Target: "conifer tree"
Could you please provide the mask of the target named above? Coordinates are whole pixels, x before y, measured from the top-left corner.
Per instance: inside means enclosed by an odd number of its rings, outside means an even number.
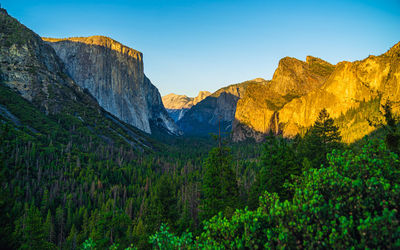
[[[318,116],[318,117],[313,126],[307,132],[304,139],[304,143],[300,147],[300,154],[308,158],[312,166],[317,168],[321,166],[321,164],[326,165],[327,162],[326,157],[327,153],[329,153],[334,149],[341,148],[341,143],[340,145],[341,137],[340,132],[338,127],[334,124],[334,120],[330,116],[326,109],[322,109]]]
[[[49,208],[47,215],[44,225],[44,229],[46,234],[47,241],[55,243],[55,235],[54,226],[50,209]]]
[[[175,192],[173,184],[170,177],[165,174],[161,176],[155,187],[150,204],[149,209],[146,220],[147,227],[152,230],[157,230],[163,221],[172,227],[176,226],[175,223],[178,218],[177,209],[177,201]]]
[[[258,205],[259,196],[266,191],[273,193],[277,193],[281,199],[285,199],[289,198],[289,192],[284,187],[284,183],[289,180],[291,175],[299,175],[301,172],[301,166],[295,155],[295,153],[292,145],[288,143],[286,139],[269,134],[264,144],[259,165],[260,172],[256,177],[256,179],[250,191],[249,203],[249,207],[255,209]]]
[[[74,250],[78,248],[77,235],[77,230],[75,229],[75,225],[72,225],[71,231],[66,239],[65,244],[64,244],[66,249],[69,249]]]
[[[41,205],[40,209],[42,214],[45,215],[49,207],[49,193],[47,188],[46,188],[43,193],[42,199],[41,201]]]
[[[238,188],[235,174],[232,167],[232,158],[229,147],[221,146],[212,149],[209,153],[203,165],[204,171],[202,192],[203,190],[203,198],[201,202],[201,217],[204,219],[208,219],[220,212],[224,212],[227,217],[233,214],[234,209],[238,207]]]
[[[398,126],[399,118],[394,115],[392,110],[393,102],[392,102],[388,100],[382,105],[381,106],[383,110],[384,111],[380,111],[381,115],[383,116],[383,120],[379,119],[378,121],[368,120],[369,124],[377,128],[383,127],[386,131],[385,142],[389,150],[398,154],[400,153],[400,132]]]
[[[20,218],[17,222],[16,231],[15,229],[14,235],[20,244],[20,248],[25,249],[50,249],[53,245],[47,241],[45,228],[43,225],[41,215],[39,210],[33,204],[28,208],[26,205],[24,216]]]

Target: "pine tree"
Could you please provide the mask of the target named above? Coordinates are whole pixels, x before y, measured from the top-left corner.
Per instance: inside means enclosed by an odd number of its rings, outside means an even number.
[[[46,220],[44,224],[44,228],[46,235],[47,241],[55,243],[55,234],[53,221],[50,209],[49,208],[47,215]]]
[[[203,165],[204,171],[202,192],[203,190],[203,198],[201,202],[201,215],[202,219],[208,219],[220,212],[224,212],[227,217],[233,214],[234,209],[238,207],[238,188],[236,180],[236,176],[233,170],[231,153],[229,148],[225,146],[221,146],[212,149],[209,153]]]
[[[389,149],[394,152],[399,153],[400,153],[400,133],[397,125],[398,123],[398,118],[395,117],[392,111],[392,103],[388,100],[382,107],[384,111],[384,115],[385,119],[387,125],[385,127],[387,131],[387,134],[385,138],[385,142]]]
[[[305,136],[304,141],[300,146],[300,154],[308,158],[311,163],[312,167],[320,168],[321,164],[326,165],[327,163],[326,155],[334,149],[342,148],[340,143],[341,139],[340,131],[338,127],[334,124],[334,120],[330,118],[329,114],[325,108],[319,114],[317,119],[312,127],[307,132]]]
[[[383,120],[379,119],[378,121],[368,120],[370,126],[375,126],[373,127],[379,128],[383,127],[386,132],[385,141],[385,142],[387,146],[391,151],[396,153],[399,154],[400,152],[400,133],[398,125],[399,121],[399,118],[394,115],[392,109],[393,103],[388,100],[382,105],[381,106],[383,110],[384,111],[380,111],[381,115],[383,116]]]
[[[162,222],[167,223],[174,229],[177,218],[178,220],[177,205],[177,201],[173,183],[172,184],[171,178],[165,174],[161,176],[154,189],[154,193],[152,195],[147,213],[146,220],[146,224],[149,229],[153,231],[158,229]]]
[[[45,228],[42,222],[40,211],[32,204],[29,208],[25,208],[25,213],[17,222],[16,229],[14,235],[20,243],[20,248],[25,249],[50,249],[53,245],[48,242],[46,238],[46,233]]]
[[[42,214],[45,215],[49,207],[49,193],[47,188],[46,188],[43,193],[41,204],[41,205],[40,209]]]
[[[259,166],[260,171],[256,178],[256,182],[252,185],[250,193],[249,206],[252,210],[258,206],[259,195],[260,197],[265,190],[271,193],[277,193],[281,199],[287,199],[290,195],[289,191],[284,188],[284,183],[289,180],[291,175],[299,175],[301,172],[301,165],[297,159],[292,145],[288,143],[286,139],[272,135],[267,135],[266,142],[264,143]]]
[[[78,248],[77,235],[77,230],[76,230],[74,225],[73,224],[70,232],[66,240],[64,245],[65,247],[65,249],[69,249],[74,250]]]
[[[58,237],[57,245],[60,247],[65,238],[65,224],[64,211],[59,205],[56,210],[56,217],[55,215],[56,221],[56,225]]]

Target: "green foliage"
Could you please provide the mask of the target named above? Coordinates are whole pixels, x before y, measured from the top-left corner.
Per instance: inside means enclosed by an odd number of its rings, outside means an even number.
[[[225,215],[231,215],[233,211],[238,205],[238,191],[235,173],[233,172],[232,159],[229,147],[224,146],[213,148],[209,153],[208,157],[205,159],[203,167],[204,167],[203,185],[202,189],[203,193],[202,206],[201,210],[203,219],[208,219],[215,215],[220,211],[224,211]]]
[[[277,193],[283,199],[287,199],[291,196],[289,190],[284,187],[285,182],[290,180],[292,175],[300,175],[301,171],[301,164],[296,157],[295,149],[293,144],[291,144],[285,139],[271,135],[268,135],[265,141],[259,164],[260,166],[258,175],[256,176],[256,180],[251,189],[250,199],[248,203],[249,207],[253,209],[257,207],[258,203],[258,197],[266,190],[272,193]]]
[[[9,236],[14,232],[22,232],[14,221],[23,221],[25,213],[24,206],[34,204],[39,210],[39,218],[43,224],[44,240],[51,245],[67,249],[79,246],[90,237],[95,242],[97,247],[103,249],[118,243],[120,248],[127,248],[133,241],[138,248],[147,249],[151,246],[147,239],[163,222],[167,222],[176,232],[181,233],[188,227],[194,231],[200,230],[199,207],[201,196],[203,159],[215,144],[211,139],[186,138],[176,139],[173,145],[158,151],[138,151],[110,131],[116,131],[130,139],[127,132],[94,111],[88,110],[71,106],[69,112],[63,112],[56,116],[46,115],[40,111],[13,91],[0,83],[0,104],[17,118],[17,123],[7,117],[0,114],[0,175],[1,183],[0,196],[1,221],[5,224],[0,230],[5,240],[5,246],[16,249],[25,244],[26,238]],[[230,165],[231,169],[235,161],[237,174],[231,170],[230,178],[236,183],[237,175],[244,191],[248,189],[252,182],[252,165],[247,163],[247,157],[255,159],[259,155],[258,145],[246,144],[233,145]],[[247,190],[235,197],[239,201],[244,201]],[[104,136],[111,140],[103,140]]]
[[[151,201],[149,207],[149,212],[147,217],[145,220],[150,232],[153,232],[159,228],[162,222],[169,223],[167,224],[175,225],[175,223],[178,219],[177,206],[176,192],[173,188],[173,184],[168,176],[164,175],[160,177],[159,181],[155,187],[154,195],[152,196]]]
[[[86,240],[85,241],[82,245],[82,248],[80,249],[85,250],[92,250],[96,249],[96,243],[90,238]]]
[[[319,114],[319,115],[313,126],[308,130],[304,138],[299,147],[300,155],[307,158],[310,162],[312,167],[318,168],[321,164],[325,165],[327,164],[326,155],[334,149],[338,149],[342,147],[340,143],[341,139],[339,128],[334,124],[334,120],[330,117],[326,109],[323,109]]]
[[[45,229],[46,229],[43,225],[40,213],[38,209],[32,204],[29,208],[27,203],[25,207],[25,212],[23,216],[16,221],[16,227],[13,236],[18,239],[21,243],[20,249],[51,249],[55,247],[53,244],[49,243],[46,239],[46,233]]]
[[[335,118],[335,123],[340,129],[343,143],[353,142],[362,139],[362,137],[359,131],[364,131],[368,133],[374,129],[368,121],[372,117],[376,117],[380,115],[379,110],[381,98],[377,97],[366,101],[360,101],[358,107],[354,107],[347,110],[346,113],[342,114],[337,118]]]
[[[398,126],[399,118],[393,113],[392,109],[393,103],[388,100],[382,105],[381,106],[383,110],[384,111],[380,111],[381,117],[382,115],[384,119],[383,121],[375,122],[369,121],[371,125],[372,125],[379,128],[379,127],[383,127],[386,131],[385,142],[389,149],[399,154],[400,152],[400,130]]]
[[[71,103],[57,115],[46,115],[10,89],[0,84],[0,104],[16,117],[16,121],[0,113],[0,219],[4,225],[0,229],[1,245],[8,248],[73,249],[86,246],[95,249],[134,249],[132,244],[141,249],[169,247],[177,249],[204,248],[342,248],[350,246],[376,248],[387,242],[388,247],[396,248],[398,244],[398,213],[399,161],[397,155],[390,153],[382,143],[373,143],[358,151],[336,151],[326,158],[326,154],[336,147],[337,133],[332,122],[322,122],[309,134],[313,140],[297,138],[293,141],[271,136],[263,147],[253,143],[239,143],[217,148],[212,140],[204,138],[173,138],[171,147],[159,144],[152,150],[140,151],[127,141],[135,141],[134,145],[142,145],[152,140],[145,137],[135,137],[135,130],[125,124],[106,117],[99,111]],[[251,208],[233,211],[246,203]],[[266,191],[257,208],[258,196]],[[160,232],[149,238],[161,226]],[[300,175],[301,166],[306,171]]]
[[[161,224],[159,231],[154,234],[155,235],[150,236],[150,242],[153,246],[154,249],[190,249],[193,243],[193,238],[191,233],[184,233],[179,237],[178,237],[172,233],[169,232],[169,227],[165,224]]]
[[[266,192],[264,196],[260,198],[260,206],[256,211],[242,210],[237,210],[231,219],[219,215],[206,222],[204,230],[191,247],[200,246],[207,248],[224,248],[251,249],[264,248],[273,249],[292,248],[321,249],[332,248],[336,249],[351,248],[359,249],[370,248],[400,248],[400,227],[398,209],[398,205],[400,201],[400,164],[399,157],[388,150],[382,141],[368,143],[359,154],[349,150],[343,151],[333,151],[328,157],[328,165],[319,169],[311,169],[303,173],[303,178],[293,184],[294,195],[292,200],[280,201],[277,195]]]

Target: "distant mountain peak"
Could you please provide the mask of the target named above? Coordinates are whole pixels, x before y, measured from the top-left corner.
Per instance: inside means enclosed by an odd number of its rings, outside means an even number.
[[[180,95],[172,93],[169,94],[162,97],[162,99],[164,106],[167,110],[169,114],[173,119],[175,122],[181,119],[186,112],[187,111],[193,106],[200,102],[210,95],[211,93],[207,91],[199,91],[198,95],[195,97],[189,97],[185,95]]]

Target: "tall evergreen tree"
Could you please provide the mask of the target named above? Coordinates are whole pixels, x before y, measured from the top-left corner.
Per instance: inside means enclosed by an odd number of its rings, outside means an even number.
[[[160,177],[158,182],[156,183],[155,188],[150,204],[149,209],[146,220],[147,227],[151,231],[157,230],[160,226],[162,222],[168,223],[170,226],[174,227],[175,223],[178,218],[177,207],[177,201],[173,183],[172,182],[171,177],[165,174]]]
[[[307,132],[304,139],[303,143],[301,143],[299,148],[300,154],[308,158],[308,160],[311,164],[311,167],[315,167],[317,168],[321,166],[321,164],[326,165],[327,162],[326,157],[327,153],[329,153],[334,149],[341,148],[341,137],[339,129],[334,123],[334,121],[329,115],[326,109],[322,109],[318,116],[318,117],[314,124]]]
[[[14,235],[20,244],[20,249],[50,249],[55,246],[47,241],[45,228],[42,221],[41,215],[39,209],[32,204],[30,207],[26,206],[24,216],[20,218],[17,222],[16,231],[15,229]]]
[[[399,120],[399,118],[395,116],[392,110],[393,103],[391,101],[387,100],[383,105],[381,105],[383,111],[380,111],[381,115],[383,116],[383,120],[379,118],[378,121],[370,120],[368,120],[369,124],[374,127],[379,128],[383,127],[386,131],[385,142],[389,150],[398,154],[400,153],[400,131],[398,126]]]
[[[47,215],[44,225],[45,234],[46,234],[47,241],[55,243],[55,234],[53,221],[50,209],[49,208]]]
[[[289,198],[290,195],[289,191],[284,188],[284,183],[289,180],[291,175],[299,175],[301,172],[301,164],[297,159],[292,145],[284,138],[275,136],[271,134],[267,136],[266,141],[264,144],[259,165],[260,172],[256,177],[256,179],[251,188],[249,198],[249,207],[253,209],[258,206],[258,198],[265,191],[278,194],[280,198],[285,199]]]
[[[74,225],[73,224],[71,230],[66,240],[64,245],[66,249],[69,249],[74,250],[78,248],[77,240],[77,232]]]
[[[202,192],[203,190],[203,198],[201,202],[201,217],[204,219],[208,219],[220,212],[224,212],[228,217],[233,213],[234,209],[238,207],[238,189],[235,172],[233,170],[231,153],[229,148],[225,146],[221,146],[212,149],[205,160],[203,165],[204,171]]]

